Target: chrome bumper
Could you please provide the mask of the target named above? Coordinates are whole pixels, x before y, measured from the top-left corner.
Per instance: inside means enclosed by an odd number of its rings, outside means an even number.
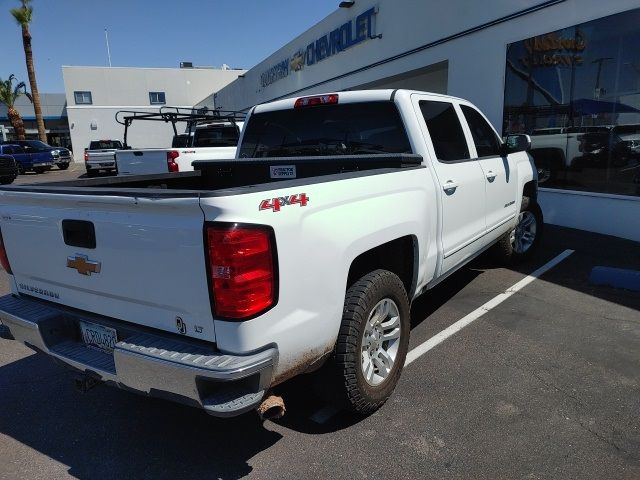
[[[95,379],[143,394],[172,400],[203,408],[213,416],[232,416],[241,414],[257,406],[271,383],[273,367],[277,360],[277,349],[270,348],[248,355],[228,355],[215,350],[212,345],[182,337],[139,328],[128,323],[67,308],[22,296],[8,295],[0,298],[0,319],[9,330],[12,337],[37,351],[43,352],[60,362]],[[115,328],[119,339],[112,354],[93,349],[82,343],[78,324],[80,320]]]

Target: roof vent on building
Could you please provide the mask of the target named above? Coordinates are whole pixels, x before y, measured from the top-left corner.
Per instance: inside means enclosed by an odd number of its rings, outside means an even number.
[[[180,68],[193,68],[193,63],[191,62],[180,62]]]

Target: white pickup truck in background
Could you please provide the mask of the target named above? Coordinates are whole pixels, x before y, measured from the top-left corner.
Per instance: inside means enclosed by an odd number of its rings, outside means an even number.
[[[122,142],[118,140],[99,140],[95,141],[91,141],[89,147],[84,153],[84,159],[87,175],[91,177],[95,176],[101,171],[113,172],[117,171],[115,157],[117,152],[123,148]]]
[[[124,150],[117,152],[116,157],[118,171],[119,175],[130,175],[153,174],[175,172],[193,171],[192,163],[197,160],[230,159],[235,158],[237,145],[244,122],[214,122],[197,126],[194,132],[191,146],[180,148],[158,149],[146,149]]]
[[[14,338],[78,371],[84,385],[101,382],[203,408],[212,415],[231,417],[258,407],[264,418],[282,415],[285,406],[269,393],[275,386],[299,374],[313,372],[322,388],[336,404],[366,415],[382,405],[392,393],[402,371],[409,344],[411,302],[490,247],[507,261],[524,259],[536,251],[544,222],[537,201],[537,173],[526,151],[531,142],[526,135],[508,136],[505,144],[486,119],[469,101],[405,89],[342,92],[283,100],[254,107],[247,118],[236,159],[196,161],[192,171],[19,186],[0,186],[0,261],[10,277],[12,294],[0,298],[0,318]]]

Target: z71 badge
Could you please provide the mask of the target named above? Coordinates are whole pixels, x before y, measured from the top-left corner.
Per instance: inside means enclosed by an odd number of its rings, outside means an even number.
[[[305,193],[304,193],[287,196],[263,200],[258,207],[260,211],[267,210],[271,210],[274,212],[279,212],[282,207],[289,205],[294,205],[298,204],[302,207],[305,207],[310,200]]]

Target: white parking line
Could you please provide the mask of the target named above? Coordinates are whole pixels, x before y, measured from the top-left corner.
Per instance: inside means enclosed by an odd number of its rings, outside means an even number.
[[[557,265],[572,254],[574,250],[567,249],[550,261],[526,277],[464,317],[429,339],[409,352],[408,352],[405,363],[405,367],[445,340],[458,332],[503,302],[517,292],[538,278],[546,272]]]

